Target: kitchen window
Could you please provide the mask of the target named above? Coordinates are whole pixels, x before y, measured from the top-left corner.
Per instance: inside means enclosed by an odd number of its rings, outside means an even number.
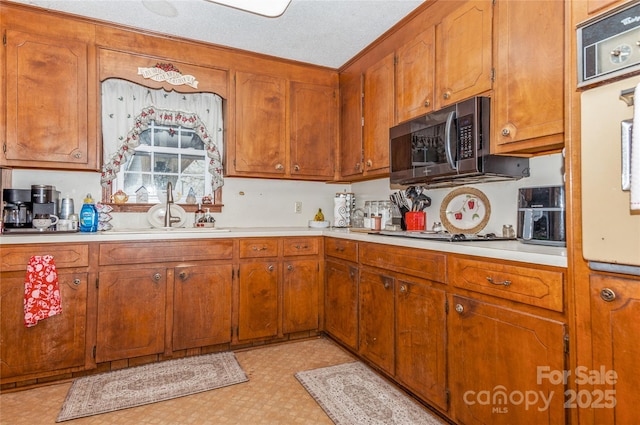
[[[144,87],[124,80],[110,79],[102,82],[102,100],[103,162],[101,180],[103,187],[103,202],[109,202],[112,194],[122,189],[130,198],[122,210],[129,211],[145,210],[149,204],[163,202],[166,197],[167,181],[173,184],[175,202],[185,205],[203,202],[203,197],[210,196],[215,205],[221,206],[222,168],[222,139],[223,135],[222,98],[212,93],[182,93]],[[148,197],[146,202],[140,197],[145,191]]]

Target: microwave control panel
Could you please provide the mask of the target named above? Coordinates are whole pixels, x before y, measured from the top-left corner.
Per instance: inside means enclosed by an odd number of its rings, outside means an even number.
[[[458,151],[459,159],[464,159],[473,158],[475,154],[474,151],[473,119],[473,115],[468,115],[458,119],[459,135],[459,140]]]
[[[578,71],[579,87],[588,85],[632,72],[640,69],[640,2],[634,2],[633,6],[615,9],[595,18],[580,24],[577,29],[578,57]]]

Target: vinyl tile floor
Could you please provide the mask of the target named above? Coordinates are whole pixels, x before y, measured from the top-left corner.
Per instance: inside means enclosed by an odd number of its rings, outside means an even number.
[[[354,361],[353,356],[328,339],[318,338],[238,351],[235,356],[249,378],[248,382],[153,404],[62,422],[69,425],[166,424],[178,425],[231,424],[308,424],[319,425],[334,424],[293,375],[298,371],[309,370]],[[0,394],[0,425],[43,425],[54,424],[72,382],[65,382],[27,390]]]

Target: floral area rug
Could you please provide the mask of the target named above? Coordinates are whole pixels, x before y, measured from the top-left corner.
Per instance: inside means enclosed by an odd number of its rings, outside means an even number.
[[[167,400],[248,381],[247,377],[232,352],[225,352],[177,359],[79,378],[73,382],[56,422],[64,421]]]
[[[333,421],[337,425],[377,424],[382,425],[440,425],[445,423],[427,411],[406,395],[386,381],[361,362],[353,362],[314,370],[299,372],[295,376]]]

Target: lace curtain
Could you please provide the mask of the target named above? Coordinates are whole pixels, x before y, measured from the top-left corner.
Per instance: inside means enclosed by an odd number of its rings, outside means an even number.
[[[179,93],[174,91],[168,92],[162,89],[151,89],[125,80],[111,79],[102,82],[102,104],[103,164],[101,178],[102,185],[106,187],[116,178],[121,166],[132,156],[136,147],[140,144],[139,135],[146,130],[152,120],[161,125],[178,125],[195,130],[204,143],[209,162],[208,166],[212,179],[212,190],[216,190],[223,185],[222,164],[223,130],[222,97],[211,93]]]

